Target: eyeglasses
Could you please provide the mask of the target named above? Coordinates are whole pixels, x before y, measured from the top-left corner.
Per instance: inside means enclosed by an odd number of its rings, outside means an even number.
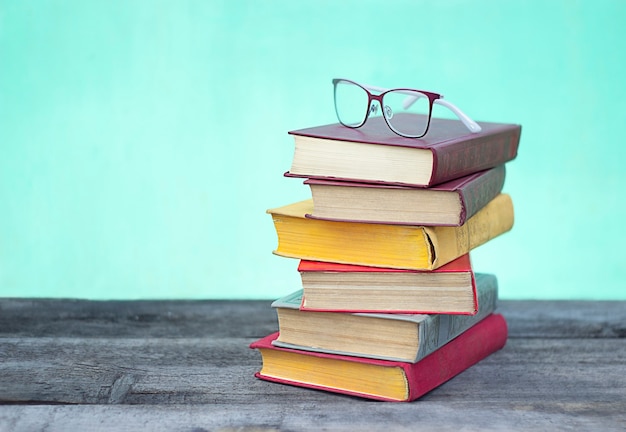
[[[406,88],[388,89],[356,83],[352,80],[333,78],[335,109],[339,122],[345,126],[352,128],[359,128],[366,122],[370,115],[377,115],[378,108],[381,108],[383,118],[390,129],[395,133],[401,136],[411,138],[419,138],[424,136],[428,131],[430,124],[433,104],[441,105],[451,110],[472,133],[481,132],[481,127],[453,104],[444,100],[442,94]],[[373,94],[372,91],[380,94]]]

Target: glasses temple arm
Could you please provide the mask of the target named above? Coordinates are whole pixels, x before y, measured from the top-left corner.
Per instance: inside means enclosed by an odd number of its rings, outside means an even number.
[[[458,107],[451,103],[443,99],[438,99],[433,102],[435,103],[444,106],[452,111],[463,123],[472,133],[477,133],[482,130],[481,126],[464,113]]]

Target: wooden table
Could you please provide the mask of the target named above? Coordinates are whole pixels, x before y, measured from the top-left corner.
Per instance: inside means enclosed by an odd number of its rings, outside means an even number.
[[[563,430],[624,431],[626,422],[626,302],[556,301],[500,301],[498,309],[509,321],[509,339],[505,348],[413,403],[377,402],[257,380],[253,375],[261,366],[261,354],[248,348],[250,342],[277,329],[277,321],[269,301],[117,301],[99,302],[64,300],[0,299],[0,431],[174,431],[197,432],[212,430],[230,431],[405,430]]]

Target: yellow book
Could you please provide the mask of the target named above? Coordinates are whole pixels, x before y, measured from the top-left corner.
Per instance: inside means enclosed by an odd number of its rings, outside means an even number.
[[[281,347],[274,344],[279,333],[271,334],[252,343],[250,347],[259,351],[262,358],[262,369],[254,375],[262,380],[379,400],[394,401],[410,401],[415,400],[476,364],[503,347],[506,343],[508,332],[506,320],[501,314],[492,313],[454,338],[415,363],[312,351]]]
[[[501,193],[462,225],[457,227],[439,226],[423,226],[322,220],[305,217],[313,212],[313,203],[311,199],[294,203],[266,211],[272,216],[278,239],[278,245],[274,253],[281,256],[301,259],[381,267],[422,270],[434,270],[494,238],[510,230],[513,226],[514,214],[511,196]]]

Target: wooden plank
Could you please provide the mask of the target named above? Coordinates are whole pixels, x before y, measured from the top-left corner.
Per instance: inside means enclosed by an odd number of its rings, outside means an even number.
[[[498,301],[498,311],[505,315],[509,324],[509,331],[510,337],[578,338],[622,338],[626,337],[626,301],[540,301],[536,300],[516,301]]]
[[[248,348],[249,339],[121,339],[21,338],[3,340],[0,357],[0,377],[1,399],[6,402],[93,404],[98,403],[160,404],[201,403],[253,403],[261,397],[266,403],[280,404],[286,400],[299,399],[319,402],[329,399],[327,394],[256,380],[253,375],[261,366],[260,354]],[[525,404],[552,403],[626,402],[626,376],[623,372],[626,339],[590,339],[583,341],[532,338],[508,340],[507,346],[424,398],[428,400],[479,398],[486,400],[507,400]]]
[[[210,336],[225,337],[259,337],[277,329],[276,314],[270,306],[271,301],[242,301],[220,300],[190,301],[105,301],[38,299],[1,299],[0,304],[0,337],[5,336],[45,337],[49,336],[120,337],[140,337],[147,338],[170,337],[206,337]]]
[[[48,432],[89,431],[135,432],[139,430],[178,432],[196,432],[219,431],[223,432],[316,431],[325,430],[350,432],[379,430],[398,431],[454,431],[465,430],[496,431],[586,431],[623,432],[626,422],[625,414],[619,413],[610,417],[593,411],[593,407],[584,412],[575,404],[541,406],[521,405],[504,401],[494,404],[477,400],[467,401],[417,402],[411,404],[338,402],[322,404],[290,400],[277,405],[256,404],[143,406],[125,405],[57,406],[38,406],[0,407],[0,431],[27,432],[44,430]]]
[[[0,430],[22,431],[39,430],[166,430],[170,431],[235,430],[353,430],[358,429],[429,430],[479,429],[484,430],[624,430],[626,426],[626,377],[623,360],[626,356],[626,302],[556,301],[501,301],[498,310],[508,318],[510,336],[506,347],[412,404],[378,403],[350,397],[266,382],[252,377],[262,364],[259,353],[248,348],[249,342],[277,329],[276,318],[267,301],[172,301],[108,302],[6,299],[0,301]]]
[[[188,301],[100,301],[45,299],[0,299],[0,336],[31,336],[35,337],[52,336],[117,337],[201,337],[212,336],[259,337],[277,329],[277,321],[270,300],[244,301],[222,300]],[[498,303],[498,310],[506,316],[509,323],[511,337],[626,337],[626,302],[600,301],[521,301],[503,300]]]

